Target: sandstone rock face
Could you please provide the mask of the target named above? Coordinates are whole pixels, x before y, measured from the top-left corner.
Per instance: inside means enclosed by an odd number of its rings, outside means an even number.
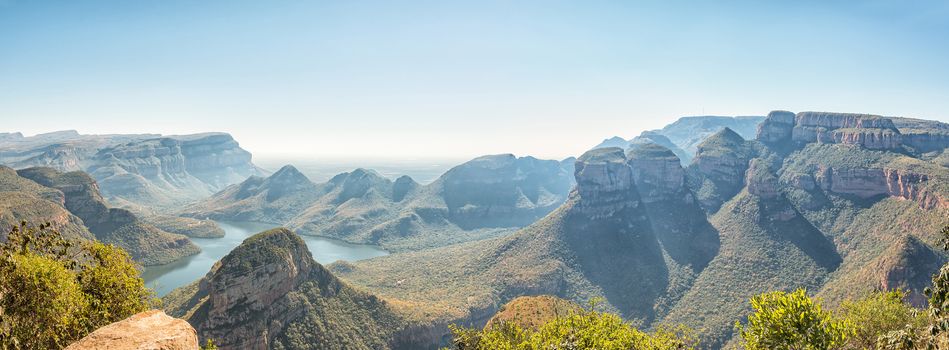
[[[622,149],[616,148],[606,148],[587,151],[576,161],[575,174],[577,184],[576,191],[580,198],[579,212],[592,219],[607,217],[628,207],[635,207],[639,205],[639,198],[634,186],[632,170],[626,162],[626,158]]]
[[[258,175],[262,172],[252,164],[250,153],[240,148],[230,135],[221,133],[163,137],[139,140],[100,149],[90,161],[87,170],[102,184],[103,194],[110,200],[150,206],[170,206],[183,201],[193,200],[212,194],[228,185],[242,181],[251,175]]]
[[[899,148],[901,144],[901,135],[898,131],[887,129],[852,128],[834,130],[831,134],[834,143],[860,145],[869,149],[879,149],[886,150]]]
[[[75,343],[68,346],[66,350],[84,350],[103,349],[126,350],[194,350],[199,348],[196,331],[186,321],[170,317],[160,310],[150,310],[132,316],[124,320],[108,325],[97,330]]]
[[[930,152],[944,150],[949,146],[949,133],[931,132],[924,132],[921,131],[917,132],[903,133],[901,138],[903,143],[911,147],[920,152]]]
[[[857,196],[863,198],[868,198],[881,195],[887,195],[917,202],[922,209],[942,208],[949,208],[949,200],[927,186],[930,177],[925,174],[920,174],[904,170],[884,168],[854,169],[837,169],[829,167],[821,167],[814,176],[818,185],[826,191]]]
[[[856,144],[871,149],[898,149],[901,145],[901,134],[890,119],[873,115],[841,113],[811,112],[802,112],[797,114],[792,132],[792,140],[799,143],[837,143]]]
[[[773,175],[766,162],[761,159],[756,158],[751,161],[747,170],[745,181],[747,185],[748,192],[765,199],[772,199],[780,196],[780,185],[777,177]]]
[[[795,122],[795,116],[792,112],[784,111],[773,111],[768,114],[766,119],[758,126],[757,139],[763,142],[770,143],[776,143],[788,141],[791,137]]]
[[[634,182],[643,202],[650,203],[664,200],[681,199],[686,196],[684,192],[685,180],[685,173],[677,156],[671,150],[656,144],[641,144],[633,147],[627,154],[627,162],[631,169]]]
[[[208,295],[206,319],[195,326],[203,338],[215,339],[222,348],[247,349],[269,349],[269,339],[276,335],[289,320],[297,316],[298,310],[290,310],[284,297],[309,277],[314,268],[311,254],[302,241],[287,229],[276,229],[260,235],[253,243],[247,241],[219,262],[200,283],[200,290]]]

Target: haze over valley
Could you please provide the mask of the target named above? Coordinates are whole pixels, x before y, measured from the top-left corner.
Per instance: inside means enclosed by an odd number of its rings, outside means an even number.
[[[940,2],[566,2],[348,2],[164,1],[0,1],[0,255],[0,349],[276,349],[490,350],[949,349],[949,99],[949,45],[949,6]]]

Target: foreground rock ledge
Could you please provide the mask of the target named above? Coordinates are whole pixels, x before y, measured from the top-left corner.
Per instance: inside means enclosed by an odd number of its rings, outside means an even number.
[[[67,347],[66,350],[105,349],[128,350],[134,349],[139,350],[175,350],[182,349],[193,350],[199,348],[196,332],[186,321],[170,317],[160,310],[151,310],[136,314],[124,320],[110,324],[99,329]]]

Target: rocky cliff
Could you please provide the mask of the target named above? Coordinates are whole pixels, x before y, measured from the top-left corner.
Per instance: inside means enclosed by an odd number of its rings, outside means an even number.
[[[182,257],[198,253],[200,249],[185,236],[168,233],[142,221],[134,214],[125,209],[109,208],[100,194],[98,185],[87,173],[77,171],[66,173],[61,173],[52,168],[30,168],[17,171],[18,175],[36,182],[44,186],[58,190],[63,194],[63,206],[81,219],[84,224],[101,242],[115,244],[128,252],[135,260],[147,265],[158,265],[168,263]]]
[[[249,176],[263,173],[251,163],[251,155],[240,147],[230,135],[223,133],[211,133],[164,137],[154,134],[106,135],[82,135],[72,130],[26,137],[8,137],[0,140],[0,163],[9,165],[15,168],[24,168],[37,166],[50,167],[63,171],[87,171],[97,180],[106,199],[113,204],[148,211],[165,208],[205,197],[231,184],[242,181]]]
[[[696,154],[688,169],[688,174],[690,186],[696,194],[698,200],[707,211],[714,212],[726,201],[740,191],[743,186],[748,163],[757,153],[752,144],[746,143],[742,137],[730,129],[726,128],[708,138],[698,146]]]
[[[691,201],[691,196],[685,190],[685,173],[677,156],[670,150],[657,144],[644,144],[633,146],[627,153],[627,162],[632,171],[632,178],[644,202],[648,203],[665,200],[678,199]]]
[[[199,350],[198,339],[195,330],[186,321],[170,317],[160,310],[151,310],[136,314],[124,320],[116,322],[98,329],[80,340],[66,347],[67,350],[93,350],[97,349],[134,350],[152,349],[159,350]]]
[[[195,327],[201,339],[214,339],[221,349],[322,348],[383,349],[393,347],[394,334],[403,327],[402,321],[385,303],[374,296],[353,289],[338,279],[314,260],[302,239],[288,230],[279,228],[259,233],[249,238],[218,262],[206,276],[191,286],[180,288],[165,298],[166,308],[171,314],[184,318]]]
[[[800,145],[810,143],[825,143],[858,145],[867,149],[888,150],[898,150],[902,148],[903,142],[903,135],[891,119],[875,115],[844,113],[810,112],[801,112],[793,116],[789,111],[773,111],[758,129],[757,140],[773,145],[791,140]],[[925,143],[922,139],[917,139],[913,142],[920,144]]]
[[[604,148],[588,151],[578,158],[575,169],[575,176],[577,183],[576,192],[580,201],[577,210],[582,214],[590,219],[608,218],[629,207],[636,207],[640,204],[638,192],[634,188],[633,172],[626,162],[626,158],[622,149],[616,148]]]
[[[18,226],[23,220],[35,225],[43,223],[50,223],[52,228],[58,231],[68,238],[82,240],[88,240],[95,239],[81,219],[65,208],[65,197],[61,191],[41,185],[29,179],[19,176],[15,170],[4,166],[0,166],[0,240],[5,240],[8,233],[14,226]]]
[[[263,173],[252,164],[250,153],[240,148],[230,135],[221,133],[202,134],[156,138],[117,145],[99,150],[87,168],[90,172],[103,186],[103,192],[109,200],[125,204],[153,206],[158,205],[169,206],[208,196],[228,185],[242,181],[252,175]]]

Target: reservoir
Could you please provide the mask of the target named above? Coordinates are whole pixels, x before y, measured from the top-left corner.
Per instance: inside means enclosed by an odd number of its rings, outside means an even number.
[[[250,222],[234,222],[218,221],[219,226],[225,231],[225,236],[220,238],[189,238],[203,250],[199,254],[183,258],[169,264],[148,267],[141,273],[147,287],[154,289],[159,297],[163,296],[174,289],[188,284],[204,276],[210,270],[214,263],[221,259],[248,237],[259,232],[275,227],[278,225]],[[356,261],[389,254],[379,246],[354,244],[327,238],[301,235],[316,261],[322,264],[328,264],[338,260]]]

